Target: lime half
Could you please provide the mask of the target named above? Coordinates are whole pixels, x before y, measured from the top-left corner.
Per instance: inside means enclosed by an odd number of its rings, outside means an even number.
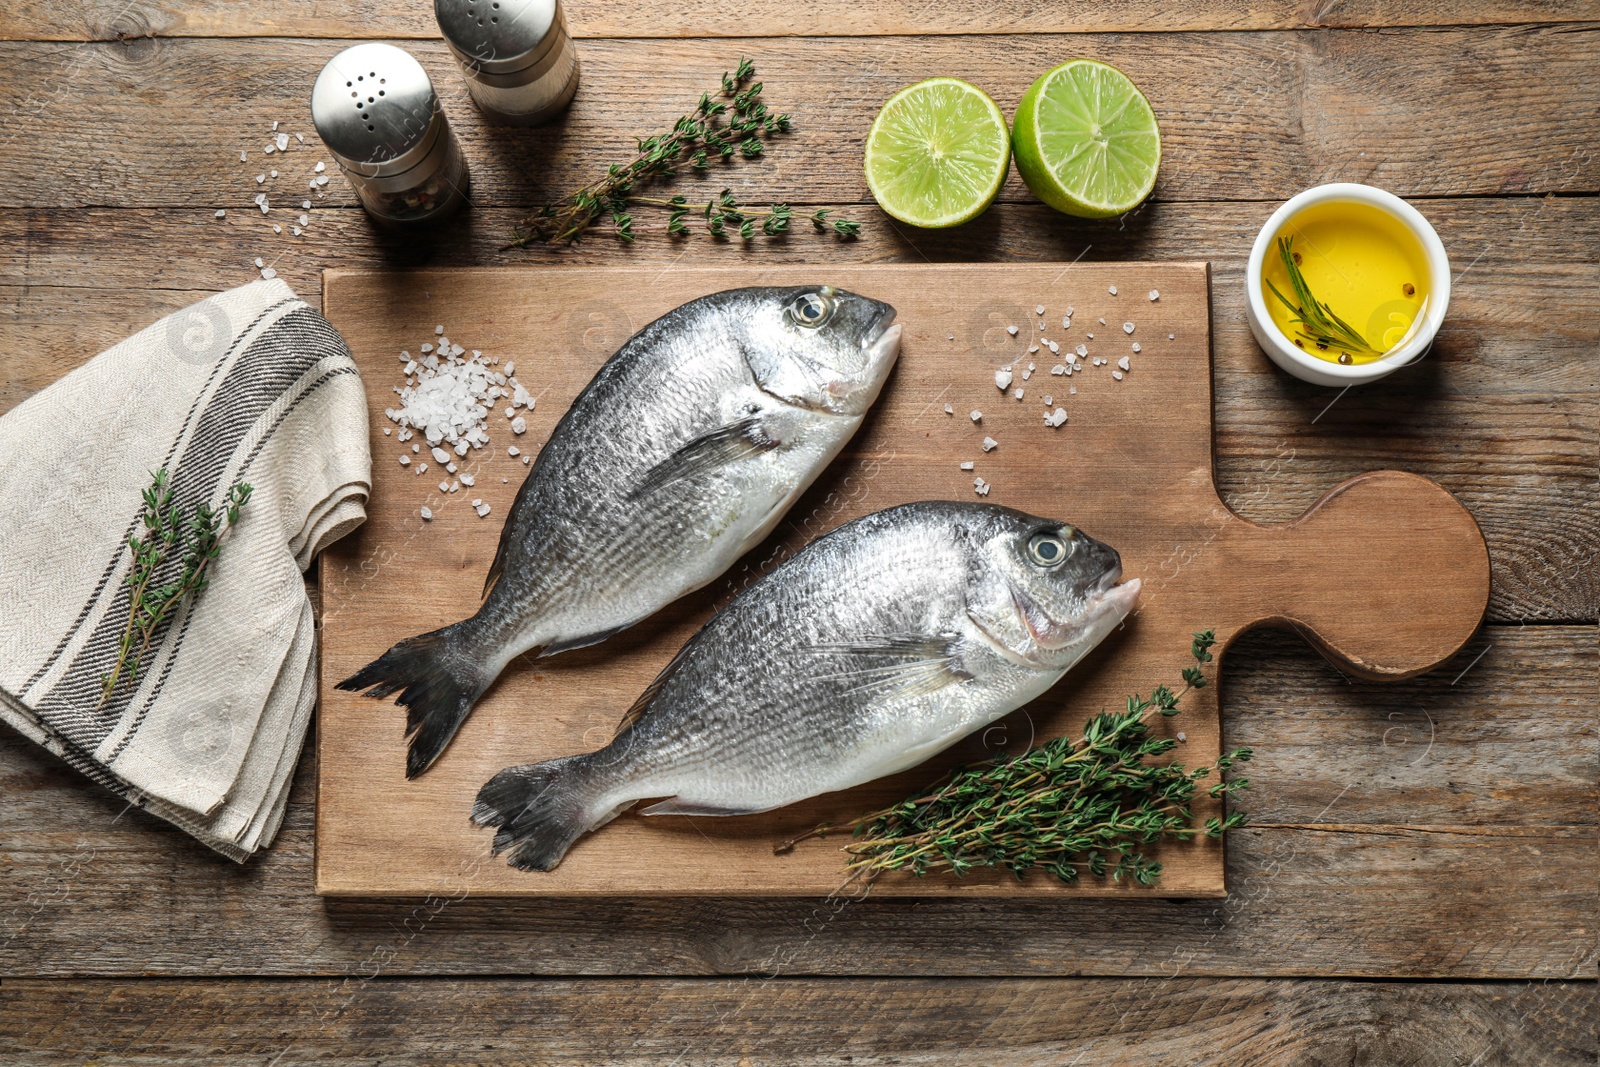
[[[1080,59],[1058,66],[1035,81],[1022,98],[1015,115],[1013,136],[1017,167],[1030,190],[1044,202],[1070,215],[1095,218],[1115,216],[1133,209],[1151,193],[1157,177],[1161,155],[1160,132],[1148,100],[1122,71],[1101,62]]]
[[[869,188],[883,210],[895,219],[922,228],[945,228],[968,222],[992,204],[1006,176],[1010,158],[1010,140],[1004,116],[993,100],[978,88],[956,79],[941,76],[911,85],[889,99],[873,123],[866,141],[864,167]]]

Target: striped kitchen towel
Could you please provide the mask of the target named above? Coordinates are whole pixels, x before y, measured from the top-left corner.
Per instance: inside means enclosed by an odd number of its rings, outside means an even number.
[[[302,574],[318,551],[363,522],[370,478],[367,408],[355,363],[337,331],[278,279],[219,294],[169,316],[93,359],[0,417],[0,513],[6,526],[0,549],[0,717],[105,787],[181,827],[219,852],[241,861],[273,840],[316,694],[316,629]],[[129,536],[139,533],[142,493],[163,467],[183,515],[202,502],[219,507],[235,482],[248,483],[254,491],[208,572],[209,586],[180,605],[156,631],[135,679],[103,692],[131,613]],[[155,585],[177,578],[182,558],[175,552],[155,574]]]

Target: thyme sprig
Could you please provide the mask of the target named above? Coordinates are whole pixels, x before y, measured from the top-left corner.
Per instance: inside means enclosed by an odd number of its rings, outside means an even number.
[[[130,613],[119,643],[118,657],[112,670],[102,676],[101,706],[106,702],[122,680],[135,681],[158,628],[186,597],[197,596],[208,584],[207,570],[219,554],[223,535],[237,523],[241,511],[250,498],[252,487],[242,482],[231,485],[222,508],[214,509],[204,501],[196,504],[188,519],[174,502],[174,494],[166,467],[153,473],[151,485],[144,490],[138,522],[143,532],[128,535],[127,543],[134,560],[124,582],[131,587]],[[157,585],[152,583],[165,562],[180,552],[183,566],[176,580]]]
[[[691,205],[681,196],[665,200],[635,196],[635,189],[653,180],[668,179],[685,170],[704,174],[715,164],[760,158],[772,137],[793,131],[793,119],[786,113],[772,113],[761,98],[764,83],[752,80],[756,72],[752,61],[743,56],[734,71],[723,73],[717,94],[703,93],[693,111],[677,119],[668,131],[636,140],[636,152],[629,161],[609,165],[605,175],[523,220],[506,249],[542,244],[567,244],[577,241],[595,221],[609,217],[616,236],[627,243],[635,238],[633,206],[641,204],[671,208],[666,233],[676,235],[691,233],[687,220],[691,212],[704,216],[707,231],[711,236],[753,238],[757,228],[770,237],[786,232],[794,217],[810,220],[818,231],[830,231],[842,239],[858,235],[860,223],[830,218],[833,208],[797,216],[786,202],[763,209],[742,208],[728,191],[702,205]]]
[[[1302,335],[1323,350],[1338,349],[1352,355],[1382,355],[1360,332],[1335,313],[1327,303],[1318,300],[1311,291],[1300,268],[1291,237],[1278,237],[1277,248],[1295,299],[1290,301],[1268,278],[1263,280],[1274,296],[1291,311]]]
[[[1141,848],[1165,839],[1187,841],[1198,835],[1190,805],[1203,780],[1215,772],[1220,780],[1204,788],[1211,798],[1231,797],[1248,787],[1248,778],[1224,776],[1237,764],[1251,760],[1251,749],[1237,748],[1220,756],[1214,764],[1188,768],[1179,762],[1149,763],[1176,747],[1176,739],[1149,736],[1154,715],[1175,716],[1186,693],[1207,684],[1201,666],[1213,659],[1214,630],[1193,634],[1193,663],[1181,672],[1185,684],[1179,692],[1160,684],[1147,698],[1135,694],[1121,711],[1100,713],[1088,723],[1079,739],[1059,738],[1017,755],[957,769],[919,795],[846,824],[854,836],[845,849],[849,874],[870,880],[885,871],[904,870],[919,876],[940,870],[959,875],[980,867],[1010,870],[1018,876],[1038,866],[1068,884],[1084,873],[1151,886],[1161,875],[1162,865],[1146,856]],[[1214,839],[1247,822],[1244,811],[1206,819],[1202,832]],[[828,833],[826,824],[805,837]]]

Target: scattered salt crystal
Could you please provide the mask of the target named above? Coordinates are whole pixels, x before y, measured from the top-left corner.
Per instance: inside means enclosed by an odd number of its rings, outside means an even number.
[[[1068,419],[1066,411],[1060,407],[1056,407],[1052,413],[1051,418],[1051,424],[1056,427],[1063,425]]]
[[[514,457],[520,455],[520,449],[516,446],[508,446],[507,451],[508,455]]]
[[[1030,364],[1029,368],[1024,371],[1021,376],[1022,380],[1026,381],[1031,378],[1033,371],[1032,365]]]
[[[328,183],[328,177],[325,173],[315,178],[314,181],[315,185],[320,186],[326,186]]]
[[[301,205],[303,209],[308,210],[312,207],[311,201],[307,200],[303,200]]]
[[[1029,347],[1028,351],[1030,354],[1037,353],[1040,347],[1038,344],[1034,344]]]
[[[214,218],[226,218],[226,209],[218,209],[214,214]]]
[[[388,436],[392,434],[392,427],[384,427],[383,430],[384,435]]]
[[[425,506],[420,508],[420,516],[425,521],[431,521],[433,517],[433,512],[427,507]]]
[[[1041,333],[1047,328],[1045,322],[1041,320],[1038,324],[1038,328]]]
[[[322,173],[325,169],[325,163],[322,161],[318,161],[315,165],[313,169],[315,173]]]
[[[272,229],[275,234],[281,234],[282,230],[280,224],[273,224]]]
[[[452,461],[446,464],[446,469],[448,473],[453,474],[457,472],[458,468],[456,463]]]
[[[264,266],[264,262],[262,258],[258,256],[254,259],[253,263],[258,269]]]
[[[431,448],[431,452],[436,462],[442,465],[450,462],[449,453],[440,447],[435,446]]]
[[[1169,333],[1168,338],[1170,340],[1174,340],[1175,338],[1175,334],[1173,333]]]
[[[1108,287],[1108,293],[1113,296],[1118,295],[1117,287],[1113,285]]]
[[[1080,357],[1086,356],[1088,351],[1086,345],[1080,343],[1075,349],[1076,354]]]
[[[1070,386],[1069,389],[1069,395],[1077,395],[1077,390],[1076,386]]]
[[[278,120],[274,120],[271,124],[270,131],[276,132],[279,128],[280,123]]]
[[[308,225],[309,221],[309,215],[302,213],[299,217],[298,221],[302,227]]]
[[[247,152],[242,150],[240,153],[240,162],[247,162]]]
[[[526,429],[526,422],[523,417],[519,416],[511,420],[511,428],[514,434],[522,435]]]
[[[423,473],[428,469],[428,465],[425,463],[419,463],[415,472],[419,475]]]
[[[273,267],[265,267],[260,272],[261,277],[266,280],[269,280],[276,277],[277,273]]]
[[[1062,318],[1062,329],[1070,329],[1071,325],[1070,315]]]
[[[1052,354],[1059,354],[1060,350],[1059,344],[1055,341],[1051,341],[1048,346]]]
[[[960,463],[960,469],[964,471],[972,471],[975,467],[975,463],[972,461],[964,461]]]
[[[449,493],[449,481],[442,481],[439,483],[439,489],[441,493]]]
[[[288,145],[288,134],[285,132],[278,132],[274,141],[276,147],[280,152],[286,150]]]
[[[463,437],[455,442],[455,454],[463,457],[471,446],[472,442],[468,437]]]
[[[441,336],[445,333],[445,328],[442,324],[438,324],[435,328],[435,336]]]
[[[944,412],[948,415],[954,415],[954,410],[953,405],[947,403],[944,406]]]
[[[265,145],[263,150],[265,154],[270,154],[274,153],[275,149],[274,145],[270,143]]]
[[[508,361],[505,365],[504,373],[508,378],[514,375],[515,371],[515,361]],[[476,355],[479,353],[475,352],[473,353]]]
[[[986,497],[989,493],[991,486],[987,483],[975,488],[978,495]]]
[[[1120,370],[1125,372],[1130,370],[1130,364],[1129,357],[1123,356],[1118,361],[1117,365]]]
[[[302,229],[298,226],[292,226],[291,229],[291,234],[295,236],[299,236],[303,233]]]
[[[525,453],[521,458],[523,465],[529,465],[531,457]]]
[[[399,462],[401,466],[409,466],[411,461],[411,456],[403,454],[399,458]]]
[[[1101,325],[1107,325],[1106,320],[1102,317],[1097,319],[1097,322]]]
[[[1141,350],[1141,346],[1139,342],[1135,342],[1131,345],[1133,353],[1139,353]]]
[[[1042,316],[1045,312],[1044,305],[1040,304],[1035,307],[1035,314]]]
[[[256,183],[260,184],[264,183],[266,179],[266,175],[264,174],[258,174],[255,178]]]
[[[974,409],[970,413],[970,419],[975,423],[979,422],[982,417],[982,413],[980,410]]]
[[[471,506],[475,508],[481,506],[483,502],[481,498],[474,498],[471,502]]]
[[[475,507],[476,514],[481,518],[489,516],[491,509],[489,504],[482,504]]]
[[[1016,399],[1019,400],[1023,399],[1024,393],[1024,388],[1019,387],[1014,390],[1013,394]]]
[[[294,135],[298,143],[305,144],[304,135],[300,133],[297,133]]]
[[[1094,334],[1091,332],[1086,333],[1086,338],[1090,340],[1094,339]]]
[[[1066,367],[1061,364],[1057,364],[1051,368],[1050,373],[1056,376],[1063,376],[1066,372]]]
[[[1007,329],[1008,335],[1015,337],[1018,333],[1018,327],[1014,325],[1009,325]]]
[[[475,475],[468,473],[462,473],[460,477],[460,483],[471,488],[475,483]]]
[[[1159,301],[1160,294],[1157,289],[1151,289],[1149,292],[1148,297],[1151,302]]]
[[[1005,390],[1010,387],[1013,380],[1013,375],[1009,367],[995,372],[994,379],[996,387],[1003,392]]]
[[[1123,372],[1119,370],[1114,370],[1111,372],[1113,378],[1118,381],[1123,380]]]
[[[983,441],[981,446],[984,452],[988,452],[991,451],[997,447],[997,442],[991,437],[986,436]]]
[[[1175,735],[1178,742],[1185,743],[1187,739],[1186,732],[1180,731]]]
[[[420,346],[420,351],[424,353],[429,353],[434,351],[434,346],[430,343],[425,343]]]
[[[269,171],[269,177],[274,178],[274,179],[278,177],[278,171],[274,169]]]
[[[1131,322],[1125,322],[1122,327],[1126,335],[1134,333],[1135,325]]]
[[[1052,395],[1047,394],[1043,398],[1044,405],[1048,407],[1053,405],[1054,399]]]

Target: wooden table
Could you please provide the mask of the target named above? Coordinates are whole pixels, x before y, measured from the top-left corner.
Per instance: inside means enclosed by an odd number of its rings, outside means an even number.
[[[313,302],[323,267],[547,263],[868,262],[894,260],[1210,259],[1214,269],[1219,482],[1237,511],[1264,522],[1295,516],[1336,480],[1379,466],[1435,477],[1471,507],[1489,539],[1495,569],[1489,626],[1445,669],[1396,686],[1345,679],[1293,637],[1257,634],[1233,652],[1224,697],[1225,743],[1255,747],[1250,827],[1232,841],[1227,901],[913,902],[323,902],[311,894],[311,755],[303,763],[282,836],[268,855],[239,868],[118,802],[8,732],[0,740],[0,1058],[9,1064],[853,1063],[1594,1063],[1597,1035],[1597,545],[1600,345],[1600,24],[1595,0],[1143,4],[810,3],[572,0],[585,81],[569,116],[545,130],[506,134],[480,124],[434,30],[428,5],[306,0],[13,0],[0,19],[0,411],[162,313],[253,278],[259,255]],[[858,164],[866,124],[892,90],[925,76],[954,73],[987,88],[1008,111],[1038,72],[1078,54],[1115,61],[1147,91],[1162,121],[1167,151],[1155,199],[1126,219],[1084,224],[1037,205],[1014,177],[991,212],[958,231],[929,235],[890,226],[869,201]],[[1269,366],[1244,325],[1241,269],[1255,230],[1274,205],[1308,184],[1368,180],[1413,200],[1437,226],[1457,269],[1450,320],[1427,362],[1344,396],[1293,381]],[[755,57],[773,105],[796,115],[798,132],[725,180],[741,197],[836,205],[868,225],[848,246],[804,234],[745,250],[647,235],[631,248],[599,235],[571,253],[497,253],[518,213],[585,180],[743,55]],[[337,175],[298,239],[250,206],[273,119],[308,139],[282,159],[291,175],[322,157],[305,104],[323,60],[364,36],[400,40],[430,68],[474,168],[473,209],[433,242],[377,236]],[[56,441],[0,462],[48,463]]]

